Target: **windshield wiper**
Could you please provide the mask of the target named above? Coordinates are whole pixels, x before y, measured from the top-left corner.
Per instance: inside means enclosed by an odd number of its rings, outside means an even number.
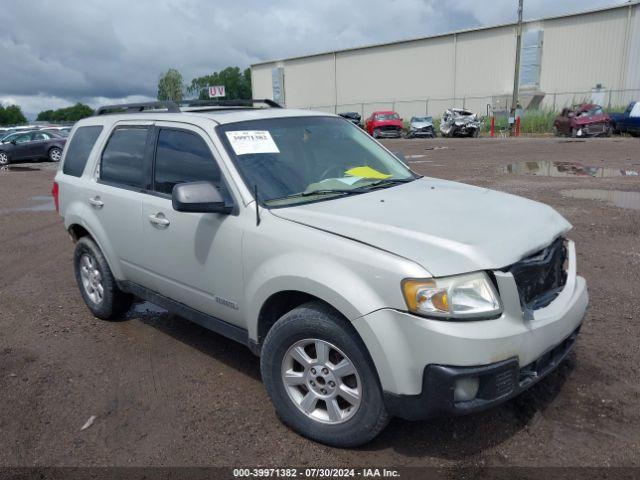
[[[359,194],[364,192],[358,189],[319,189],[315,190],[301,192],[283,196],[267,200],[266,202],[270,202],[288,199],[292,199],[318,195],[341,194],[344,196],[352,194]]]
[[[409,183],[421,177],[413,177],[406,179],[381,179],[369,184],[363,185],[353,190],[361,192],[366,191],[372,188],[384,187],[391,186],[399,184]]]

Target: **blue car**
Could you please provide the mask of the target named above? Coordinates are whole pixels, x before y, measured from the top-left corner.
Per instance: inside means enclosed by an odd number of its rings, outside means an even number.
[[[628,133],[633,136],[640,136],[640,101],[633,101],[628,106],[626,110],[622,113],[613,113],[609,115],[612,123],[613,128],[616,133]]]

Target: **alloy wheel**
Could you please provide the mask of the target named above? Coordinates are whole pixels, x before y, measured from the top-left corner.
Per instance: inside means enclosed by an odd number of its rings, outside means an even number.
[[[55,148],[51,150],[50,155],[50,159],[54,162],[59,162],[61,158],[62,154],[62,152],[60,149],[56,148]]]
[[[87,295],[93,303],[98,304],[102,302],[104,297],[104,287],[102,283],[102,275],[98,267],[97,261],[88,253],[83,253],[80,259],[80,274],[84,290]]]
[[[318,339],[305,339],[297,342],[288,349],[282,361],[281,376],[285,389],[289,397],[300,411],[313,420],[327,424],[337,424],[342,423],[353,417],[361,405],[363,392],[361,380],[354,363],[336,346],[326,341]]]

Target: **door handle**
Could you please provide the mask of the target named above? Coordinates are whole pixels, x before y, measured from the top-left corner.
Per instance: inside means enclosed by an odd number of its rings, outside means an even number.
[[[169,226],[171,222],[161,213],[160,213],[153,215],[149,215],[149,219],[151,223],[159,227],[165,228]]]
[[[90,205],[97,209],[101,209],[104,205],[99,196],[95,196],[95,197],[89,199],[88,202]]]

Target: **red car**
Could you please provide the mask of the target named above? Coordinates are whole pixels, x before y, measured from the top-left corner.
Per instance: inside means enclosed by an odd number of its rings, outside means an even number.
[[[401,118],[396,112],[390,111],[374,111],[365,121],[365,129],[369,134],[375,138],[400,138],[403,130],[403,123]]]
[[[611,121],[609,117],[600,106],[594,104],[587,103],[571,108],[564,108],[560,114],[554,119],[554,133],[557,135],[565,135],[575,137],[580,137],[601,135],[608,136],[611,134]]]

